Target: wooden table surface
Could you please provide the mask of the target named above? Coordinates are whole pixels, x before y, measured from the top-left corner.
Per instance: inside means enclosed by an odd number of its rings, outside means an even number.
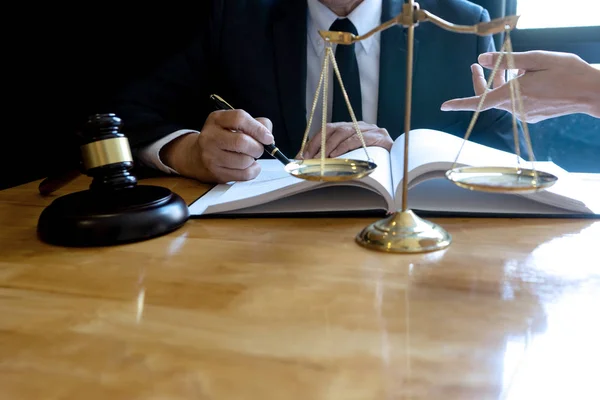
[[[165,399],[303,399],[477,399],[572,399],[577,400],[600,399],[600,222],[594,220],[496,219],[436,219],[454,236],[453,246],[442,252],[414,256],[378,253],[356,246],[353,238],[372,219],[267,219],[191,220],[175,233],[145,242],[101,249],[66,249],[41,243],[35,236],[38,215],[52,199],[37,195],[37,182],[0,192],[0,399],[150,400]],[[208,187],[180,178],[164,178],[141,182],[167,186],[191,202]],[[83,177],[55,194],[59,195],[88,187]]]

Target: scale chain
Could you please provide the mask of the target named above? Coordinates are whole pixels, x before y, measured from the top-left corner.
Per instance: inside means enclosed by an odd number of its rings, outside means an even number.
[[[307,143],[317,104],[319,100],[321,91],[323,92],[323,105],[321,127],[321,173],[323,176],[326,154],[326,144],[327,138],[326,133],[327,115],[328,93],[329,67],[331,62],[335,75],[338,81],[351,117],[353,126],[364,150],[368,160],[372,161],[368,153],[366,143],[360,129],[354,112],[351,106],[350,100],[342,80],[340,72],[330,43],[327,43],[325,55],[322,63],[322,67],[319,81],[317,89],[313,99],[311,110],[308,120],[307,126],[305,130],[300,152],[300,157],[303,161],[305,148]]]
[[[512,53],[513,51],[510,36],[510,30],[505,31],[506,38],[504,42],[489,78],[484,92],[482,94],[475,112],[471,120],[464,138],[453,164],[452,169],[456,168],[457,163],[461,153],[473,130],[476,122],[483,108],[484,103],[491,88],[497,73],[499,72],[501,63],[505,54],[507,58],[508,70],[515,69]],[[516,157],[517,155],[518,170],[520,170],[520,148],[518,136],[517,117],[517,111],[514,106],[519,107],[518,113],[523,117],[525,115],[519,81],[515,78],[509,80],[508,84],[511,96],[511,100],[513,129]],[[521,119],[524,132],[525,140],[530,156],[530,160],[534,174],[534,185],[537,184],[537,172],[534,164],[535,158],[527,124],[522,117]]]
[[[301,159],[304,159],[304,153],[305,147],[307,143],[310,130],[314,116],[315,111],[318,100],[320,96],[321,89],[324,81],[325,70],[327,66],[328,59],[325,57],[322,63],[322,67],[319,81],[317,89],[313,98],[312,106],[311,111],[307,125],[304,135],[301,147],[300,156]]]
[[[334,55],[332,50],[328,47],[329,56],[333,65],[333,68],[338,80],[347,106],[356,132],[361,142],[362,146],[365,151],[367,157],[370,161],[370,158],[366,148],[366,144],[364,138],[360,129],[357,122],[355,114],[350,102],[349,97],[342,81],[341,75]]]

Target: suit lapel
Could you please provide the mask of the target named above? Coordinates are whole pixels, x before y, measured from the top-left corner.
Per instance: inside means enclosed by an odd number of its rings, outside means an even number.
[[[407,56],[406,31],[404,27],[397,25],[386,30],[381,33],[381,45],[379,79],[378,114],[378,126],[386,128],[394,140],[404,132],[405,92],[406,84],[406,60]],[[402,11],[403,0],[383,0],[382,22],[392,19]],[[414,47],[414,56],[413,65],[417,64],[418,42],[415,38]]]
[[[275,58],[279,97],[279,102],[284,121],[286,134],[294,152],[299,150],[306,124],[306,74],[307,52],[306,48],[307,26],[307,1],[301,1],[282,0],[274,17],[273,30],[274,38]]]

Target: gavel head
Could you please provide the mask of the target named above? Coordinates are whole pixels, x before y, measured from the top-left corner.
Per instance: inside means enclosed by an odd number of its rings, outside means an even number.
[[[84,173],[94,178],[90,187],[93,190],[113,190],[134,187],[137,183],[137,179],[129,172],[133,167],[133,159],[128,140],[124,134],[119,132],[123,122],[114,113],[90,115],[81,135],[82,143],[80,147]]]

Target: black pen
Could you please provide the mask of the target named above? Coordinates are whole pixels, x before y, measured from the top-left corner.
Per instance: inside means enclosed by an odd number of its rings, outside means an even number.
[[[268,145],[264,145],[265,150],[272,156],[278,160],[285,165],[287,165],[292,162],[276,147],[274,143]],[[218,109],[225,110],[233,110],[234,108],[232,106],[219,96],[213,93],[210,97],[216,105]]]

